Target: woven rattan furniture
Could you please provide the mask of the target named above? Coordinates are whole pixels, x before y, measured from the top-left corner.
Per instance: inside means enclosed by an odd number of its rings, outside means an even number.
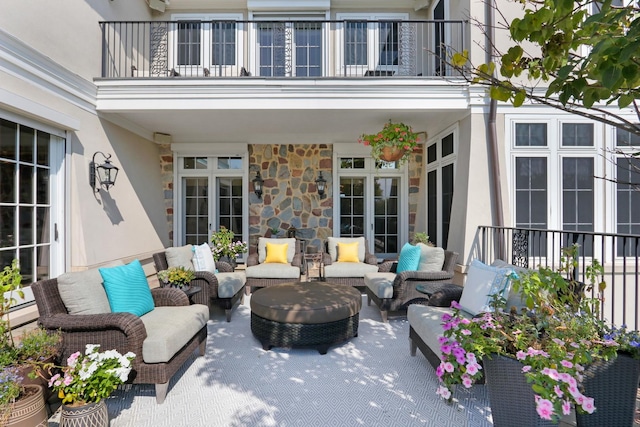
[[[39,324],[47,330],[58,330],[62,332],[62,349],[61,360],[67,360],[68,356],[77,351],[84,352],[86,344],[99,344],[103,350],[114,349],[123,354],[130,351],[137,355],[128,381],[138,384],[155,384],[157,403],[162,403],[167,393],[170,379],[198,347],[200,355],[204,355],[207,335],[206,319],[202,328],[166,363],[145,363],[143,359],[143,343],[148,333],[141,318],[131,313],[112,313],[75,315],[69,314],[60,296],[57,279],[48,279],[31,284],[39,313]],[[155,307],[160,308],[164,307],[189,306],[189,301],[184,292],[174,288],[156,288],[151,290]]]
[[[244,286],[232,296],[228,298],[221,298],[218,293],[219,281],[215,274],[207,271],[195,271],[195,279],[190,282],[190,286],[197,286],[201,288],[200,292],[193,295],[191,298],[192,303],[199,304],[203,304],[209,306],[213,303],[217,305],[225,311],[226,321],[230,323],[233,308],[238,301],[242,304],[245,293]],[[168,269],[166,252],[153,253],[153,258],[156,272]],[[229,273],[234,271],[231,265],[221,261],[217,261],[216,267],[220,273]]]
[[[362,301],[360,292],[348,286],[323,282],[311,282],[307,283],[288,283],[276,285],[256,291],[251,297],[251,328],[254,335],[262,344],[263,349],[268,350],[274,347],[307,347],[316,348],[320,354],[326,354],[330,346],[357,336],[360,310]]]
[[[301,244],[299,239],[291,239],[291,241],[295,241],[295,251],[290,263],[286,264],[272,264],[260,262],[260,257],[258,249],[253,249],[253,252],[248,255],[246,262],[246,288],[247,294],[261,288],[300,280],[303,258],[301,250]],[[277,243],[280,240],[284,242],[290,239],[269,239],[268,241]],[[261,244],[259,240],[258,246]]]
[[[458,257],[458,253],[446,250],[444,252],[445,257],[442,271],[435,272],[419,271],[404,271],[398,274],[394,274],[397,263],[392,261],[383,262],[379,267],[379,273],[365,275],[367,302],[370,306],[372,300],[379,307],[383,322],[387,322],[388,311],[405,311],[410,304],[424,304],[430,299],[428,295],[417,290],[416,286],[420,284],[426,284],[430,287],[438,287],[443,284],[450,283],[454,275],[454,270]],[[390,297],[381,297],[379,293],[380,285],[378,281],[387,282],[392,289]]]
[[[378,272],[378,263],[377,256],[369,252],[368,243],[362,236],[357,238],[328,238],[325,244],[325,253],[323,253],[324,278],[328,281],[332,283],[348,285],[360,288],[365,287],[364,277],[367,272]],[[338,242],[355,242],[358,241],[362,252],[361,262],[356,263],[350,262],[338,262],[337,247]]]

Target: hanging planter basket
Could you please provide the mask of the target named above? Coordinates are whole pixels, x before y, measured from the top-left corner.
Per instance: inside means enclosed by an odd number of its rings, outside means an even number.
[[[388,162],[394,162],[399,160],[406,154],[406,150],[400,147],[394,146],[387,146],[382,148],[381,153],[379,159]]]

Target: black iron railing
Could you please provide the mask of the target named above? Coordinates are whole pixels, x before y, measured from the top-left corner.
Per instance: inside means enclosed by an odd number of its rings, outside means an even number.
[[[578,265],[574,273],[577,281],[589,282],[585,279],[586,268],[597,259],[605,268],[604,280],[607,284],[601,309],[601,317],[618,325],[626,324],[629,328],[638,329],[640,325],[640,313],[638,309],[640,301],[640,279],[638,274],[640,247],[640,235],[632,235],[560,230],[513,228],[506,227],[479,226],[470,259],[476,258],[489,264],[497,259],[501,259],[518,266],[529,268],[541,266],[557,269],[561,266],[562,249],[576,244],[578,248]],[[595,297],[597,289],[593,289],[591,296]]]
[[[331,77],[450,77],[457,74],[447,63],[446,58],[465,49],[466,21],[433,21],[154,21],[100,22],[103,39],[102,66],[102,78],[156,78],[179,77],[195,78],[264,77],[316,78]]]

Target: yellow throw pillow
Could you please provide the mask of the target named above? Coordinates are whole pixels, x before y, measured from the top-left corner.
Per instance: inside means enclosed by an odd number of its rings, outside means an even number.
[[[266,257],[264,263],[280,263],[287,264],[287,256],[288,244],[286,243],[282,244],[266,243]]]
[[[360,262],[358,255],[359,242],[347,243],[337,242],[338,250],[338,255],[337,262],[351,262],[356,263]]]

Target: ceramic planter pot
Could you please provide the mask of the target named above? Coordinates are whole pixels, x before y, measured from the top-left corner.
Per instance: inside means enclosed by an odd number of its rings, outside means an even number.
[[[46,427],[48,424],[48,416],[43,395],[43,388],[37,385],[25,385],[24,387],[29,390],[31,394],[15,402],[11,409],[11,413],[7,421],[6,427]]]
[[[80,406],[76,406],[62,405],[60,417],[60,427],[109,427],[109,421],[108,412],[104,399],[97,403],[90,403]]]

